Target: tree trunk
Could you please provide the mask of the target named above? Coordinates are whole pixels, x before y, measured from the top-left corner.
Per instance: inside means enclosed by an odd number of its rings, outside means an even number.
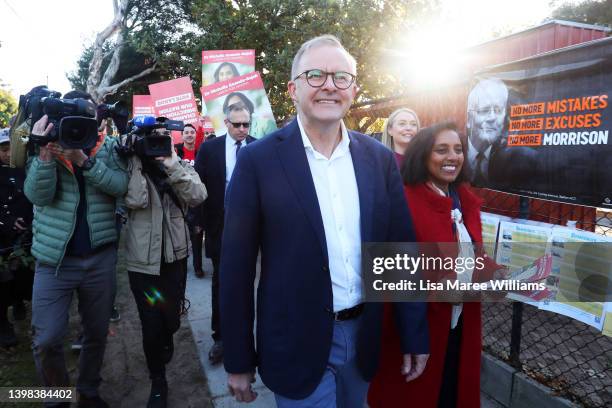
[[[128,30],[126,26],[127,10],[129,0],[112,0],[114,11],[114,17],[111,23],[102,31],[97,34],[93,49],[93,56],[89,68],[89,75],[86,86],[86,90],[92,97],[96,103],[102,103],[106,96],[116,93],[122,87],[136,80],[153,72],[156,68],[156,63],[137,74],[123,80],[115,84],[112,83],[119,69],[121,62],[121,52],[125,44]],[[106,55],[104,51],[104,45],[116,34],[116,38],[112,53],[111,61],[103,72],[102,69],[103,62]]]

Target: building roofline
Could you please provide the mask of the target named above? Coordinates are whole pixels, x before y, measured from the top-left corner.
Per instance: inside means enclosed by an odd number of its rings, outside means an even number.
[[[489,44],[517,36],[522,35],[528,32],[540,29],[545,26],[557,24],[558,25],[580,28],[602,31],[608,33],[612,31],[610,27],[599,25],[589,24],[565,20],[553,19],[542,22],[542,23],[535,26],[500,37],[477,44],[473,46],[467,48],[466,51],[472,51]]]

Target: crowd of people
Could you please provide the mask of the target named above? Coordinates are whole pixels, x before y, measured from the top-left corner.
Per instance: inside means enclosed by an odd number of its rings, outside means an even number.
[[[417,112],[404,107],[388,115],[381,142],[347,128],[343,121],[357,93],[357,62],[336,38],[326,34],[303,43],[292,62],[288,91],[298,114],[280,129],[257,141],[250,134],[253,108],[237,94],[224,108],[226,133],[197,144],[196,127],[185,124],[181,141],[167,157],[124,156],[117,147],[126,136],[113,137],[101,131],[94,148],[73,150],[53,141],[36,147],[29,155],[25,169],[9,168],[9,129],[0,132],[1,239],[0,298],[1,346],[12,347],[17,341],[7,313],[12,305],[14,319],[23,318],[23,300],[31,300],[33,357],[43,387],[70,386],[63,352],[70,304],[76,292],[82,325],[82,342],[76,386],[79,407],[108,407],[98,391],[106,341],[116,290],[116,265],[119,233],[124,235],[128,279],[141,322],[143,347],[152,387],[146,407],[166,407],[168,391],[165,368],[174,355],[174,339],[184,307],[188,257],[191,252],[195,276],[204,277],[202,244],[213,265],[211,334],[214,342],[208,356],[212,364],[223,363],[228,375],[228,388],[238,402],[251,402],[258,397],[252,386],[257,371],[274,394],[278,407],[362,407],[366,400],[370,407],[479,407],[481,334],[480,303],[409,302],[383,303],[367,302],[363,295],[362,246],[363,242],[455,242],[456,255],[483,256],[488,261],[484,271],[469,271],[466,278],[477,283],[504,273],[483,251],[479,201],[467,182],[473,175],[467,164],[467,141],[451,121],[422,128]],[[44,137],[54,130],[46,115],[31,125],[31,134]],[[233,75],[232,65],[219,66],[215,79]],[[92,99],[86,92],[72,91],[63,98]],[[12,261],[31,252],[36,264]],[[475,111],[484,117],[501,109],[480,108]],[[475,169],[479,178],[488,165],[480,160]],[[256,264],[262,265],[256,292]],[[45,406],[70,406],[67,402],[49,403]],[[157,134],[170,137],[168,130],[158,129]],[[474,121],[473,130],[486,120]]]

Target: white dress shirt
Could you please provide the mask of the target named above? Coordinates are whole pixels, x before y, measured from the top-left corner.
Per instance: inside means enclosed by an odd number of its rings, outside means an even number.
[[[226,172],[225,181],[225,186],[227,190],[227,188],[236,164],[236,140],[231,137],[228,132],[226,136],[225,151]],[[247,143],[246,138],[241,141],[241,148],[245,147]]]
[[[317,196],[322,218],[326,241],[333,294],[333,307],[335,312],[352,307],[362,302],[361,251],[360,208],[358,189],[353,163],[349,147],[350,141],[345,125],[341,123],[342,138],[329,159],[314,149],[303,127],[298,114],[298,123]]]

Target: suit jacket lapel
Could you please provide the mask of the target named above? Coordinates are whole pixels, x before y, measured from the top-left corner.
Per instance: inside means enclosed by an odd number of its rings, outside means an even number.
[[[374,188],[373,175],[375,171],[375,167],[373,163],[366,146],[360,142],[350,131],[349,133],[350,145],[349,145],[358,188],[360,211],[360,215],[361,235],[362,241],[366,242],[371,241],[373,224],[374,198]]]
[[[297,120],[295,120],[286,127],[284,132],[280,132],[277,136],[279,140],[277,147],[280,160],[290,185],[297,196],[299,202],[305,213],[307,218],[314,229],[317,236],[326,259],[328,258],[325,234],[318,200],[312,176],[306,155]]]
[[[219,173],[222,178],[221,182],[223,197],[222,205],[225,199],[225,195],[226,171],[226,154],[225,149],[227,134],[220,137],[224,140],[223,141],[218,148],[219,149],[216,153],[217,158],[218,162],[218,169]]]

